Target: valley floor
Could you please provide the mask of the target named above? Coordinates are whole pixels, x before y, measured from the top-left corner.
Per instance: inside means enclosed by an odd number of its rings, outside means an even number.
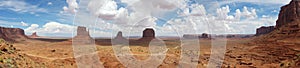
[[[299,41],[288,41],[274,42],[258,43],[252,42],[251,43],[252,39],[228,39],[227,42],[224,63],[223,61],[222,68],[256,68],[254,67],[261,68],[268,68],[272,67],[276,68],[285,67],[296,67],[300,65],[300,46]],[[60,67],[71,68],[76,68],[77,66],[76,61],[74,57],[72,43],[71,41],[57,42],[50,42],[34,40],[28,40],[19,43],[15,43],[14,46],[18,51],[20,53],[30,57],[33,61],[42,63],[45,67],[54,68]],[[110,42],[104,42],[102,45],[100,41],[96,48],[96,52],[95,50],[93,54],[98,56],[101,62],[104,67],[113,68],[119,67],[124,68],[124,65],[121,64],[116,57],[115,52],[110,44],[104,44]],[[167,55],[163,62],[157,67],[162,68],[178,67],[181,53],[180,42],[179,40],[164,40],[168,48]],[[208,66],[209,59],[211,54],[211,41],[207,39],[205,40],[200,40],[200,55],[199,60],[194,62],[197,62],[199,68],[203,68]],[[131,50],[135,57],[141,60],[145,60],[150,56],[149,47],[145,45],[133,45],[135,46],[130,46]],[[81,56],[76,56],[79,57]]]

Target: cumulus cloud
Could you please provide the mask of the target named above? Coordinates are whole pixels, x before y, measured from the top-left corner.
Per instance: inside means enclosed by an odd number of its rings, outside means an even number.
[[[235,9],[231,9],[232,6],[224,6],[217,8],[212,8],[216,10],[213,12],[210,11],[201,4],[189,4],[184,0],[178,0],[174,1],[166,0],[119,0],[127,5],[123,7],[118,7],[118,3],[114,0],[92,0],[89,2],[84,2],[80,4],[87,5],[86,9],[80,9],[77,15],[75,20],[75,24],[91,25],[95,25],[94,29],[95,28],[104,31],[125,31],[124,34],[126,34],[126,31],[140,33],[143,29],[148,27],[152,27],[162,34],[174,34],[174,30],[178,31],[183,34],[186,33],[214,33],[218,34],[235,33],[254,33],[256,28],[262,25],[271,25],[275,22],[276,18],[272,17],[272,18],[267,17],[265,18],[259,18],[256,12],[256,8],[248,7],[246,6],[242,8]],[[174,12],[178,14],[172,14],[179,16],[166,20],[166,24],[162,26],[158,26],[157,21],[161,18],[168,17],[167,13],[174,13]],[[91,17],[90,13],[91,14],[98,18]],[[68,9],[68,7],[64,7],[64,9]],[[85,13],[87,9],[89,13]],[[269,24],[263,24],[267,22]]]
[[[22,21],[20,22],[22,26],[28,26],[28,24]]]
[[[35,32],[42,34],[70,34],[71,36],[73,29],[74,31],[75,27],[70,25],[58,23],[59,22],[49,22],[44,25],[40,27],[39,26],[38,24],[31,24],[31,26],[25,29],[25,32],[28,34]]]
[[[88,8],[90,12],[99,17],[105,19],[112,19],[116,15],[118,10],[117,9],[117,5],[115,1],[109,0],[93,0],[88,4]]]
[[[48,2],[47,5],[52,5],[52,2]]]
[[[78,6],[78,2],[77,4],[76,0],[66,0],[66,1],[68,5],[68,7],[66,6],[63,7],[63,10],[69,12],[73,13],[77,12]]]
[[[24,28],[25,32],[31,32],[29,33],[36,32],[39,27],[39,25],[37,24],[31,24],[31,26],[25,29]]]
[[[174,33],[174,30],[178,31],[179,34],[202,33],[224,34],[238,33],[242,33],[247,34],[255,32],[255,29],[263,25],[265,26],[269,26],[274,25],[274,23],[276,20],[276,18],[270,17],[258,18],[256,13],[256,9],[253,8],[249,10],[248,7],[241,8],[244,10],[242,11],[239,10],[241,9],[236,9],[236,10],[232,15],[228,13],[233,13],[229,10],[233,10],[228,6],[222,6],[224,7],[216,8],[215,14],[216,12],[216,15],[204,13],[207,11],[205,8],[198,9],[197,11],[201,11],[203,12],[198,12],[199,15],[192,15],[192,13],[194,13],[189,10],[194,10],[198,8],[193,8],[187,7],[182,9],[182,10],[186,10],[181,12],[182,14],[186,14],[188,16],[184,16],[184,18],[173,19],[167,22],[164,26],[160,27],[159,28],[166,33],[168,33],[168,31],[170,31]],[[203,7],[200,5],[191,5],[194,7]]]
[[[117,9],[117,5],[115,1],[113,0],[93,0],[89,2],[88,7],[89,11],[93,14],[97,16],[102,19],[107,20],[113,20],[118,22],[116,23],[120,23],[121,22],[117,20],[123,20],[122,24],[123,23],[132,22],[138,22],[142,20],[146,17],[158,17],[161,15],[162,15],[168,11],[170,11],[174,10],[179,7],[182,7],[177,5],[183,5],[185,1],[181,0],[172,1],[166,0],[127,0],[122,0],[120,1],[129,5],[126,7],[121,8]],[[130,12],[127,11],[131,10],[130,11]]]

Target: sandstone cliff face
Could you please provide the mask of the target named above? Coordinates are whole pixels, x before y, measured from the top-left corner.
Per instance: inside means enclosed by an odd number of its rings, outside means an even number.
[[[0,27],[0,38],[2,38],[7,41],[17,41],[21,39],[27,39],[28,38],[25,34],[23,29],[17,28],[12,28]]]
[[[276,24],[274,31],[270,32],[272,33],[267,34],[262,37],[260,37],[257,39],[255,40],[260,41],[264,41],[281,42],[278,40],[286,40],[299,39],[300,37],[300,1],[298,0],[292,0],[289,4],[282,7],[281,8],[280,13],[278,17],[278,21],[277,19]]]
[[[256,32],[255,36],[264,35],[262,34],[267,34],[273,31],[275,27],[273,26],[271,26],[267,27],[263,26],[259,28],[256,30]]]
[[[299,38],[300,36],[300,27],[299,29],[300,25],[300,0],[292,0],[289,4],[282,7],[281,8],[280,13],[278,19],[276,23],[276,27],[277,31],[276,31],[272,34],[271,35],[272,37],[285,38]]]
[[[276,22],[276,28],[279,28],[286,24],[287,24],[300,19],[300,1],[298,0],[292,0],[289,4],[282,7],[281,8],[280,13],[278,17],[278,20]]]

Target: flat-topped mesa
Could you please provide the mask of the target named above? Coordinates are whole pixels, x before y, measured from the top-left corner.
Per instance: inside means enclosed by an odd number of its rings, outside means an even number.
[[[145,41],[152,41],[150,40],[155,39],[155,33],[154,29],[150,28],[146,28],[143,32],[142,38],[138,40]]]
[[[256,30],[256,32],[255,36],[259,36],[265,34],[267,34],[273,31],[275,28],[274,26],[270,26],[266,27],[267,26],[263,26],[259,28]]]
[[[289,4],[282,7],[281,8],[278,18],[278,20],[276,22],[276,26],[275,28],[277,29],[283,26],[284,25],[285,25],[292,22],[300,19],[300,0],[292,0]]]
[[[185,34],[184,33],[183,38],[188,39],[209,39],[210,38],[210,34],[204,33],[200,34]]]
[[[89,31],[85,28],[87,27],[79,26],[77,28],[77,36],[90,36],[89,33]]]
[[[0,27],[0,38],[1,38],[7,41],[16,41],[23,40],[28,38],[25,34],[23,29],[17,28],[12,28]]]
[[[94,40],[92,38],[89,34],[89,31],[85,28],[87,27],[79,26],[78,26],[77,30],[77,34],[73,39],[73,43],[78,44],[92,44]]]
[[[143,32],[143,38],[155,38],[155,33],[153,29],[151,28],[146,28]]]

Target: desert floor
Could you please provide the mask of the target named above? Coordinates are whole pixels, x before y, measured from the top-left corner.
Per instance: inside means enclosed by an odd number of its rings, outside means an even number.
[[[283,67],[295,67],[295,65],[300,64],[298,60],[300,57],[300,52],[299,41],[291,41],[293,42],[285,41],[281,41],[280,43],[274,42],[267,42],[263,44],[260,44],[252,42],[251,43],[252,39],[227,39],[227,42],[224,62],[222,64],[221,68],[256,68],[254,67],[263,68],[268,68],[272,67],[276,68]],[[33,67],[39,67],[39,66],[53,68],[63,67],[66,68],[75,68],[78,66],[75,62],[73,51],[72,42],[70,41],[55,41],[28,40],[21,42],[12,44],[17,48],[18,52],[27,56],[35,62],[43,64],[38,66],[32,66]],[[107,68],[124,68],[125,66],[120,63],[117,59],[112,47],[109,39],[96,39],[96,50],[93,54],[98,56],[100,60],[102,65]],[[166,44],[168,49],[166,58],[163,61],[158,67],[161,68],[171,68],[179,66],[179,62],[181,53],[180,40],[172,39],[163,39]],[[211,54],[211,40],[207,39],[203,39],[199,41],[200,43],[200,52],[199,61],[192,61],[198,63],[197,68],[203,68],[208,66],[209,59]],[[133,44],[129,47],[134,56],[140,60],[144,60],[148,58],[150,54],[148,45]],[[214,60],[217,61],[219,60]]]

